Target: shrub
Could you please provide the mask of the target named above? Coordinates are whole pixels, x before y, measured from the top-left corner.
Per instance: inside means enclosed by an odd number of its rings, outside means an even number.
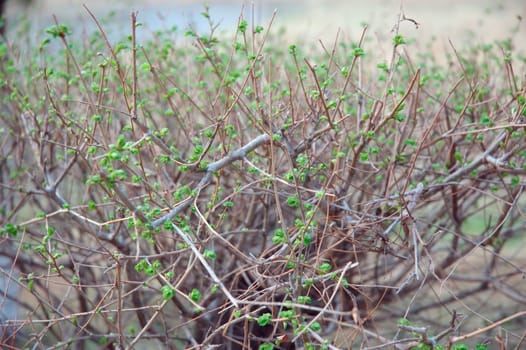
[[[70,37],[74,29],[56,24],[27,58],[14,44],[2,43],[1,174],[2,178],[1,253],[13,263],[1,270],[12,288],[19,288],[22,298],[4,292],[4,305],[17,305],[21,318],[5,320],[4,343],[24,347],[102,344],[125,348],[144,347],[153,342],[174,348],[211,348],[219,344],[233,348],[319,348],[386,347],[440,348],[481,342],[488,334],[507,346],[520,343],[517,303],[524,305],[524,262],[509,252],[523,249],[523,177],[525,170],[525,91],[519,80],[525,60],[507,49],[509,42],[451,51],[442,65],[430,54],[411,56],[410,41],[395,33],[390,61],[379,60],[365,30],[360,42],[340,42],[312,51],[301,43],[291,44],[262,25],[253,28],[242,18],[233,38],[216,33],[212,20],[209,33],[158,31],[146,43],[135,42],[136,22],[130,36],[111,45],[103,28],[81,42]]]

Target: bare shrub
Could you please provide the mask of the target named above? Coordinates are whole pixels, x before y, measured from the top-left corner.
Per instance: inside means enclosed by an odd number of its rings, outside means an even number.
[[[26,348],[91,348],[95,344],[118,348],[145,348],[155,344],[169,348],[279,349],[436,348],[485,342],[519,348],[524,340],[524,226],[525,90],[507,42],[462,50],[452,48],[445,67],[428,55],[413,57],[403,37],[395,33],[391,60],[376,60],[374,45],[365,32],[359,42],[340,40],[311,52],[301,45],[290,45],[267,29],[240,19],[237,33],[230,39],[221,39],[212,20],[207,35],[188,30],[182,38],[175,29],[156,33],[150,42],[135,43],[135,16],[131,37],[111,45],[103,29],[80,42],[70,39],[68,27],[56,24],[30,58],[20,56],[12,43],[4,42],[1,124],[2,135],[1,257],[13,263],[2,266],[1,275],[8,283],[3,292],[3,307],[17,305],[19,315],[4,317],[3,345]]]

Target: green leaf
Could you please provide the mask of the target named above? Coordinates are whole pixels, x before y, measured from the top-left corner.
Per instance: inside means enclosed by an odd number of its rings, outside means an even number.
[[[119,151],[117,150],[113,150],[108,153],[108,157],[112,160],[119,160],[121,159],[121,155]]]
[[[51,35],[55,38],[60,37],[64,37],[71,34],[71,33],[70,29],[65,25],[59,24],[58,25],[54,25],[46,28],[45,31],[46,33]]]
[[[215,252],[215,251],[210,250],[206,249],[205,248],[203,255],[207,258],[211,260],[215,260],[217,256]]]
[[[34,281],[33,279],[29,279],[27,282],[27,287],[30,293],[31,292],[32,292],[34,288]]]
[[[327,262],[323,263],[317,268],[323,273],[328,273],[332,268],[331,264]]]
[[[355,57],[359,57],[364,55],[365,54],[364,50],[360,47],[357,47],[353,49],[353,51],[352,55]]]
[[[411,324],[409,320],[405,318],[400,318],[398,321],[398,325],[406,326],[410,326]]]
[[[245,33],[248,26],[248,22],[246,20],[242,20],[239,25],[238,27],[238,31],[241,33]]]
[[[271,324],[272,318],[272,314],[268,313],[266,313],[257,318],[257,322],[259,326],[263,327],[268,325]]]
[[[287,198],[287,205],[291,206],[289,207],[295,207],[293,208],[299,207],[299,198],[296,196],[291,196]]]
[[[298,303],[301,304],[311,304],[312,302],[312,298],[308,296],[298,296]]]
[[[4,227],[0,232],[1,233],[3,234],[6,233],[11,236],[16,237],[18,232],[17,226],[11,223],[7,223]]]
[[[309,247],[312,241],[312,238],[310,234],[306,233],[305,233],[303,237],[303,244],[305,247]]]
[[[452,350],[469,350],[467,345],[465,344],[455,344],[457,345],[453,345]]]
[[[393,42],[395,47],[406,43],[406,42],[403,36],[399,34],[398,34],[393,38]]]
[[[145,63],[142,63],[140,67],[141,69],[142,70],[146,72],[150,72],[151,71],[151,67],[149,63],[147,62],[143,62]]]
[[[284,231],[281,229],[276,229],[272,238],[273,243],[278,244],[282,244],[286,242],[286,239]]]
[[[194,288],[189,294],[190,299],[196,303],[200,301],[202,296],[201,292],[197,289]]]
[[[168,285],[166,285],[161,288],[161,292],[164,300],[168,300],[173,298],[175,295],[175,289]]]
[[[265,343],[260,345],[259,344],[258,350],[272,350],[274,349],[274,345],[270,343]]]
[[[360,155],[360,160],[361,162],[365,162],[369,160],[369,156],[368,153],[364,152],[361,152]]]
[[[313,331],[319,331],[321,330],[321,326],[319,322],[315,321],[317,322],[313,322],[310,327]]]

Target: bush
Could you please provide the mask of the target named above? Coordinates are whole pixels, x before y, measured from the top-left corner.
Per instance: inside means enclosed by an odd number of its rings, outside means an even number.
[[[525,60],[511,51],[512,40],[459,50],[452,48],[443,65],[431,54],[411,54],[411,42],[395,32],[390,60],[379,59],[365,30],[360,42],[336,42],[333,47],[310,50],[306,44],[291,44],[265,26],[252,26],[242,18],[234,37],[216,33],[212,19],[209,33],[185,32],[183,37],[177,28],[157,32],[145,43],[135,43],[135,21],[131,36],[111,45],[102,29],[81,41],[70,38],[71,28],[59,25],[48,28],[43,40],[29,55],[7,40],[2,43],[1,176],[1,253],[5,259],[3,304],[17,307],[18,317],[4,317],[3,344],[28,348],[33,346],[144,348],[153,344],[174,348],[283,349],[408,348],[440,348],[481,343],[487,337],[506,346],[519,346],[524,303],[524,250],[523,197],[526,150],[525,135],[525,91],[520,81]]]

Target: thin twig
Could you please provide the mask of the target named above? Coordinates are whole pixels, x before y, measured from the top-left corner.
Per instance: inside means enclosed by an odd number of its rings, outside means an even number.
[[[450,337],[449,342],[451,344],[468,339],[486,332],[492,329],[510,321],[514,319],[526,316],[526,311],[521,311],[491,324],[483,328],[480,328],[470,333],[460,336],[456,336]]]
[[[223,158],[207,165],[205,175],[201,180],[197,186],[197,190],[200,190],[206,186],[211,180],[214,174],[214,173],[236,161],[244,158],[250,152],[270,140],[270,135],[263,134],[258,136],[242,147],[232,152]],[[168,221],[190,206],[192,202],[191,197],[187,197],[182,203],[170,210],[167,214],[160,218],[151,222],[153,228],[161,226],[167,221]]]
[[[225,295],[236,308],[238,308],[238,302],[236,298],[235,299],[217,276],[211,266],[207,263],[205,258],[197,248],[195,244],[190,239],[187,234],[182,231],[177,225],[173,225],[174,228],[179,237],[183,239],[186,244],[190,247],[193,252],[214,282],[219,286]]]

